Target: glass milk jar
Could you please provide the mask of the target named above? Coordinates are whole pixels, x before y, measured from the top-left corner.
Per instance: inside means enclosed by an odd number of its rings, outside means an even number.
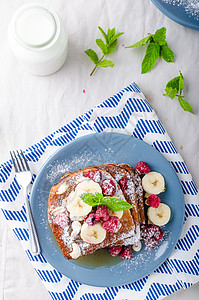
[[[68,36],[62,20],[55,12],[43,5],[35,3],[29,3],[22,6],[15,12],[8,30],[8,38],[11,49],[16,58],[21,62],[27,71],[33,74],[41,76],[49,75],[55,72],[61,68],[66,60],[68,45]]]

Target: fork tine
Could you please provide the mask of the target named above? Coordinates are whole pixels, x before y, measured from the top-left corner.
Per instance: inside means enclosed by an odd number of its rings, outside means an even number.
[[[22,156],[24,160],[25,164],[27,170],[30,171],[30,169],[27,161],[24,154],[23,153],[21,149],[20,151]]]
[[[13,152],[14,156],[18,167],[18,172],[22,172],[22,168],[21,167],[18,159],[14,151]]]
[[[16,164],[13,156],[11,151],[10,150],[10,155],[12,160],[15,171],[15,172],[19,172]]]
[[[21,163],[23,170],[23,171],[27,171],[25,167],[22,159],[18,150],[17,149],[17,153]]]

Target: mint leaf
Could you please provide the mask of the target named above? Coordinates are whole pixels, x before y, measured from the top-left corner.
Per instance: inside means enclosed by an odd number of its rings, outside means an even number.
[[[106,42],[107,45],[108,43],[108,38],[106,34],[100,26],[98,26],[98,28],[102,34]]]
[[[192,109],[191,105],[184,99],[183,98],[181,95],[178,95],[178,99],[180,104],[184,111],[188,111],[193,114],[195,114],[193,110]]]
[[[115,34],[115,28],[111,29],[109,28],[107,32],[107,35],[104,31],[99,25],[98,28],[103,36],[105,40],[105,42],[101,39],[96,39],[96,43],[98,47],[99,47],[103,54],[101,58],[99,59],[96,53],[91,49],[86,50],[85,52],[90,58],[93,62],[94,62],[95,66],[90,74],[91,77],[97,68],[98,67],[113,67],[114,65],[114,63],[110,60],[104,60],[105,56],[110,54],[116,49],[117,43],[117,39],[124,33],[122,32]]]
[[[108,47],[108,53],[106,54],[111,54],[116,48],[117,44],[117,40],[116,40],[110,45],[108,45],[107,49]]]
[[[142,46],[146,44],[147,44],[151,37],[149,36],[148,36],[144,38],[138,42],[130,46],[124,48],[133,48]]]
[[[97,206],[98,205],[105,205],[107,206],[109,210],[115,211],[119,211],[126,210],[132,208],[132,205],[125,201],[118,198],[112,197],[103,197],[103,195],[99,193],[96,192],[95,194],[89,193],[83,193],[80,197],[84,202],[85,203],[93,207]]]
[[[100,39],[96,39],[96,43],[100,48],[102,50],[103,54],[107,54],[107,47],[104,42]]]
[[[115,34],[115,28],[111,29],[108,29],[107,35],[108,41],[109,44],[111,39]]]
[[[116,39],[117,41],[117,38],[124,34],[124,32],[120,32],[122,33],[119,33],[115,35],[110,39],[109,44],[110,46]]]
[[[141,71],[142,74],[149,72],[153,67],[158,57],[162,57],[165,61],[170,62],[174,62],[174,55],[173,51],[169,48],[167,43],[166,40],[166,28],[162,27],[155,32],[155,34],[149,34],[149,36],[144,38],[138,42],[130,46],[124,48],[133,48],[142,46],[148,43],[149,41],[149,44],[147,48],[145,56],[142,62]]]
[[[167,43],[165,43],[165,44],[161,46],[160,51],[160,56],[167,62],[174,62],[174,55],[173,51],[169,48]]]
[[[163,27],[159,29],[158,29],[153,36],[153,38],[154,42],[158,43],[160,45],[164,45],[166,42],[166,29],[167,28]]]
[[[118,198],[112,197],[104,197],[102,200],[102,204],[106,205],[107,206],[109,210],[114,211],[121,211],[126,210],[132,208],[132,205],[125,201]]]
[[[92,61],[96,64],[97,63],[99,59],[96,53],[96,52],[91,49],[87,49],[89,50],[84,51]]]
[[[180,76],[178,76],[174,78],[168,82],[165,89],[167,95],[163,94],[165,96],[169,96],[172,100],[175,96],[178,97],[179,102],[181,106],[185,111],[189,111],[190,113],[195,114],[191,106],[184,98],[185,97],[181,95],[184,87],[184,79],[182,74],[180,70]],[[179,92],[181,94],[176,94]]]
[[[182,90],[184,87],[184,79],[182,74],[179,70],[180,74],[179,79],[179,86],[180,96],[182,94]]]
[[[167,83],[166,88],[169,87],[173,88],[171,89],[176,89],[178,93],[179,89],[179,82],[180,76],[178,76],[174,78]]]
[[[97,66],[104,67],[113,67],[114,65],[114,63],[110,60],[104,60],[100,61],[98,64],[97,62]]]
[[[99,193],[96,192],[95,194],[89,193],[84,193],[80,195],[80,197],[83,201],[85,203],[89,205],[94,207],[98,205],[102,204],[103,195]]]
[[[116,49],[117,43],[118,36],[119,38],[123,33],[124,35],[123,31],[122,33],[119,33],[113,36],[109,41],[108,45],[107,46],[107,50],[108,48],[107,54],[110,54]]]
[[[168,96],[172,99],[175,99],[173,98],[177,95],[177,91],[178,92],[176,88],[173,89],[172,87],[167,87],[166,86],[165,91],[167,95]]]
[[[157,44],[152,42],[148,45],[145,56],[142,62],[141,71],[142,74],[149,72],[153,67],[155,63],[155,61],[159,58],[160,50],[160,45]]]

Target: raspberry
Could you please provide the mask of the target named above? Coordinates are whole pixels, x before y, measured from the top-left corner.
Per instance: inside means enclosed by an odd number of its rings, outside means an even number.
[[[164,234],[164,231],[161,230],[159,226],[154,225],[150,224],[143,226],[141,232],[141,236],[145,244],[148,248],[155,248],[157,245],[159,240],[161,240]]]
[[[130,248],[128,247],[124,247],[122,251],[119,253],[121,254],[119,254],[122,259],[127,260],[131,259],[132,257],[132,253]]]
[[[124,194],[127,187],[127,183],[128,179],[125,177],[123,178],[119,181],[119,184],[122,190],[123,194]]]
[[[90,170],[86,172],[83,172],[83,176],[86,177],[88,177],[92,180],[96,182],[100,182],[101,178],[101,172],[100,174],[99,170]]]
[[[121,252],[122,248],[122,246],[118,245],[120,246],[115,246],[109,247],[109,252],[111,255],[112,256],[116,256]]]
[[[158,242],[155,238],[156,237],[151,237],[153,238],[144,241],[145,245],[149,248],[155,248],[157,246]]]
[[[90,226],[92,226],[96,224],[97,222],[96,218],[95,217],[95,213],[90,213],[85,219],[84,221]]]
[[[154,225],[150,224],[146,225],[144,225],[141,229],[141,235],[143,239],[144,241],[144,239],[148,239],[153,237],[154,233],[153,229]]]
[[[120,223],[119,218],[115,216],[111,216],[108,221],[103,222],[102,225],[105,230],[109,232],[117,233],[120,228]]]
[[[54,223],[62,228],[66,227],[68,224],[69,220],[66,214],[64,213],[59,213],[61,214],[57,214],[55,218]]]
[[[140,174],[146,174],[150,172],[151,170],[149,166],[147,165],[148,164],[142,161],[139,161],[136,165],[136,169],[138,170]]]
[[[109,212],[108,208],[104,205],[99,205],[97,208],[96,213],[95,211],[95,215],[96,221],[101,221],[99,220],[108,221],[109,219]]]
[[[105,181],[104,179],[102,186],[103,194],[106,196],[113,196],[115,194],[116,190],[116,186],[113,180],[112,179],[108,180],[110,179],[106,179]]]
[[[156,230],[154,234],[155,239],[158,241],[162,239],[164,234],[164,231],[161,230],[160,227],[157,226]]]
[[[157,195],[153,194],[149,196],[146,201],[146,204],[152,207],[157,208],[159,205],[161,201],[161,200]]]

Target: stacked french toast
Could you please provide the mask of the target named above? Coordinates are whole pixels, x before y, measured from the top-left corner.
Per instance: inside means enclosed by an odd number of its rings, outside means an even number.
[[[145,214],[144,194],[142,180],[143,182],[143,172],[125,163],[110,163],[91,166],[73,172],[69,172],[62,176],[59,182],[51,188],[48,201],[48,220],[53,233],[64,256],[68,259],[76,259],[94,252],[99,249],[108,247],[109,251],[112,256],[120,255],[123,259],[129,259],[133,256],[130,245],[135,252],[141,250],[141,239],[147,240],[150,232],[156,235],[156,242],[162,238],[164,232],[157,225],[146,224],[147,213]],[[149,203],[151,197],[152,207],[154,202],[154,195],[149,195]],[[150,244],[148,240],[149,248]]]

